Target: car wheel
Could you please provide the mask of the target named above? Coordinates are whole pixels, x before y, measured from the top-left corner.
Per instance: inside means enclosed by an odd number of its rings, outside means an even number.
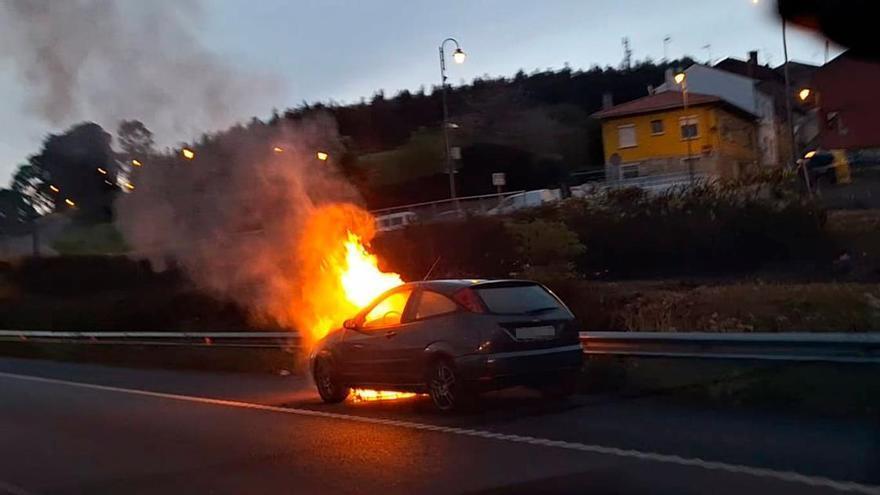
[[[545,398],[556,400],[562,400],[568,398],[576,392],[577,388],[577,375],[564,375],[559,377],[551,383],[546,384],[540,388],[540,391]]]
[[[350,392],[350,388],[345,386],[340,383],[331,362],[325,358],[320,358],[315,361],[313,376],[317,389],[322,400],[326,403],[337,403],[341,402],[347,398]]]
[[[442,412],[448,412],[462,409],[467,404],[469,398],[461,381],[452,364],[448,361],[444,359],[438,359],[429,367],[427,379],[427,388],[432,401],[436,409]]]

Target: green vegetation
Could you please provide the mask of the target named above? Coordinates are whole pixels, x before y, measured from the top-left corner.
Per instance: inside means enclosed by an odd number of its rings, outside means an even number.
[[[62,255],[90,255],[113,254],[123,254],[129,250],[122,236],[113,224],[108,223],[94,224],[82,224],[72,223],[66,227],[64,231],[52,244],[53,249]]]

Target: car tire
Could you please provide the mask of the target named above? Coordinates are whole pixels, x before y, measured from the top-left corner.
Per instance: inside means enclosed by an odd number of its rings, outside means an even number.
[[[315,362],[313,370],[313,377],[319,394],[322,400],[326,403],[332,404],[339,403],[345,400],[350,393],[351,389],[343,385],[339,380],[336,372],[330,360],[326,358],[318,358]]]
[[[577,390],[577,376],[573,374],[560,376],[552,382],[544,385],[539,389],[541,393],[545,398],[553,400],[564,400],[575,394]]]
[[[472,396],[462,382],[453,364],[447,359],[435,359],[428,367],[426,382],[427,390],[435,408],[439,411],[445,413],[466,409],[472,402]]]

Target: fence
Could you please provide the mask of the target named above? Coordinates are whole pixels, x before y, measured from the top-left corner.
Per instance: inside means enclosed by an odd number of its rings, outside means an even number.
[[[686,358],[697,359],[730,359],[864,363],[880,364],[880,334],[782,333],[777,334],[759,333],[675,333],[653,332],[584,332],[580,337],[586,356],[610,355],[615,356]],[[64,343],[90,345],[179,346],[203,347],[272,348],[293,349],[300,346],[299,336],[294,332],[217,332],[213,333],[159,332],[60,332],[0,330],[0,342]]]

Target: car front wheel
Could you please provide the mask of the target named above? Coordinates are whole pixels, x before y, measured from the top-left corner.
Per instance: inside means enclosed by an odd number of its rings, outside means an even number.
[[[347,398],[350,392],[350,388],[346,387],[340,383],[331,362],[326,358],[318,358],[315,363],[313,375],[317,389],[322,400],[326,403],[337,403],[341,402]]]

